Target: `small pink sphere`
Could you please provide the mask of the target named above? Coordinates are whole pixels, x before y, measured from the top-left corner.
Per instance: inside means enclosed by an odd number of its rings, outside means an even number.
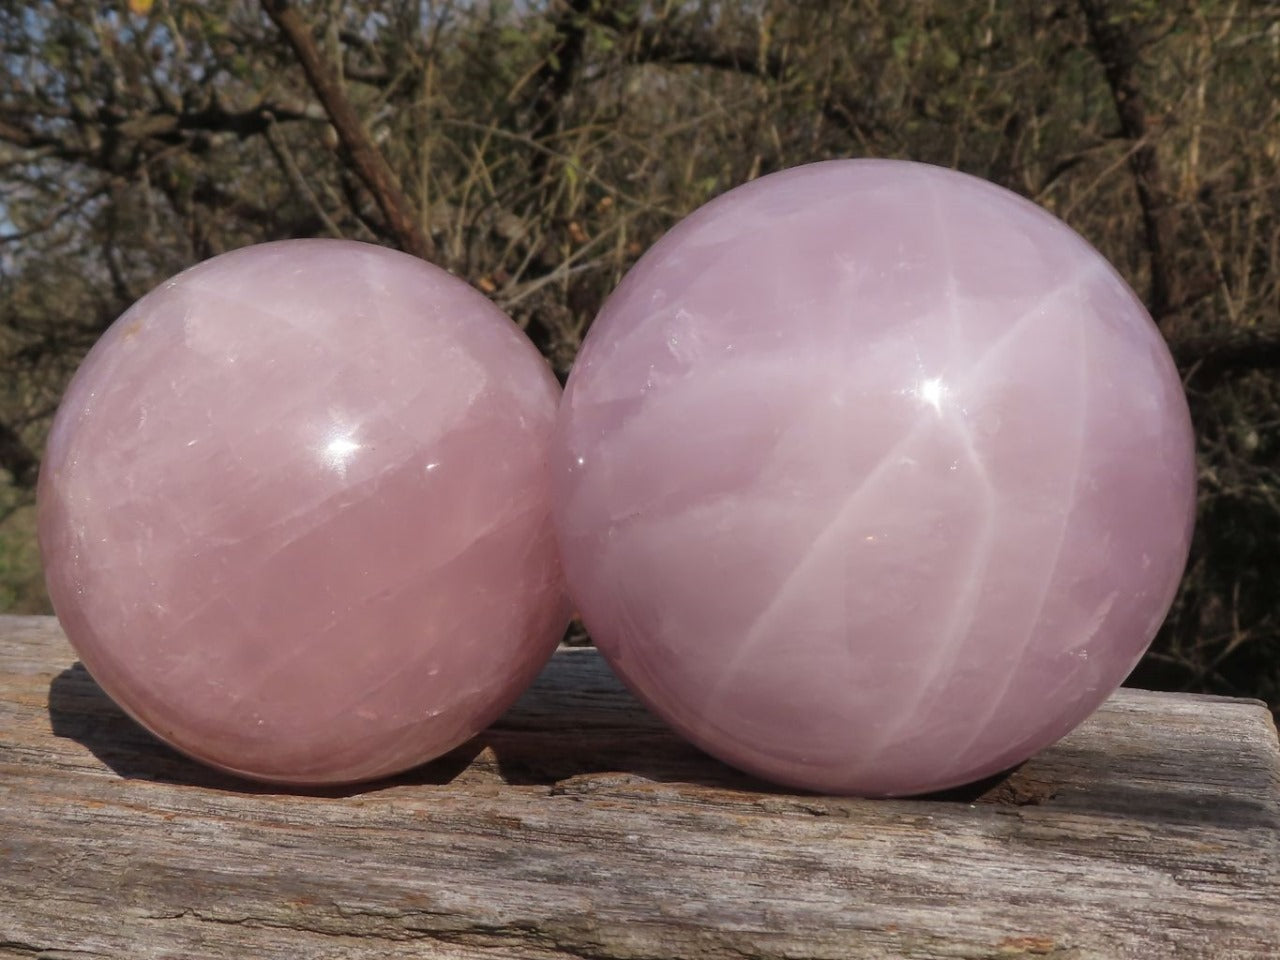
[[[249,778],[304,785],[359,781],[398,772],[440,755],[482,730],[514,700],[549,658],[569,618],[552,528],[546,453],[560,390],[547,365],[510,319],[472,288],[424,261],[364,243],[303,239],[246,248],[198,264],[146,295],[106,332],[72,380],[53,424],[39,486],[39,531],[50,595],[67,635],[90,672],[111,698],[159,737],[200,761]]]
[[[1107,261],[1061,221],[1013,193],[955,171],[898,161],[835,161],[788,170],[737,188],[693,213],[652,248],[626,277],[591,329],[565,392],[552,449],[558,534],[571,594],[599,648],[637,695],[690,741],[732,765],[783,784],[832,793],[903,795],[962,785],[1011,767],[1069,732],[1109,695],[1137,662],[1165,617],[1186,560],[1194,515],[1194,446],[1187,406],[1169,351],[1141,304]]]

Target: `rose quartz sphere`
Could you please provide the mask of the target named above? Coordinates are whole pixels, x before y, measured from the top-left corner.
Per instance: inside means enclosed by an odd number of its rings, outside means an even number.
[[[1138,661],[1166,614],[1184,567],[1194,521],[1194,451],[1187,405],[1170,355],[1143,307],[1113,268],[1073,230],[1030,202],[984,181],[932,166],[892,161],[835,161],[788,170],[737,188],[693,213],[652,248],[625,278],[591,329],[566,389],[552,446],[556,524],[571,594],[599,648],[634,692],[687,739],[728,763],[783,784],[832,793],[897,796],[948,788],[1005,770],[1069,732],[1105,699]]]
[[[74,377],[55,419],[39,483],[39,531],[50,595],[67,635],[93,677],[116,702],[159,737],[200,761],[247,777],[292,784],[351,782],[391,774],[440,755],[482,730],[513,701],[549,658],[569,618],[552,528],[546,455],[560,388],[545,362],[511,320],[471,287],[423,261],[372,245],[334,240],[297,240],[240,249],[195,266],[145,296],[108,330]]]

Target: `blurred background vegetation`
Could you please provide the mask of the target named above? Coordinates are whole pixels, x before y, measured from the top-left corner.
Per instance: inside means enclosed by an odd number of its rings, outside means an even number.
[[[948,0],[452,0],[243,0],[0,0],[0,611],[48,611],[33,534],[33,491],[43,438],[67,378],[103,328],[153,285],[194,262],[248,242],[325,234],[378,242],[427,256],[463,276],[512,313],[563,377],[600,302],[644,249],[683,214],[742,181],[791,165],[838,156],[905,157],[956,167],[1006,185],[1060,215],[1108,255],[1145,299],[1183,370],[1200,440],[1200,524],[1183,589],[1160,637],[1134,680],[1147,685],[1258,696],[1280,708],[1280,40],[1277,3],[1218,0]]]

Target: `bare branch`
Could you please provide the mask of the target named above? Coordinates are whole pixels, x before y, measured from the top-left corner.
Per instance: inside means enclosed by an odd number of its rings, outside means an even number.
[[[643,62],[695,65],[747,74],[774,80],[784,79],[787,69],[787,61],[778,51],[771,49],[762,53],[755,48],[733,46],[705,33],[695,33],[658,25],[643,25],[638,30],[634,58]]]
[[[1171,337],[1169,345],[1180,367],[1184,368],[1198,382],[1219,378],[1227,374],[1241,374],[1256,370],[1280,368],[1280,323],[1272,323],[1236,327],[1222,326],[1212,327],[1199,332]]]
[[[1150,267],[1149,308],[1158,321],[1171,313],[1170,306],[1177,298],[1175,290],[1177,280],[1171,258],[1174,245],[1169,218],[1168,199],[1164,190],[1159,160],[1149,127],[1144,98],[1136,77],[1139,55],[1132,29],[1125,25],[1108,0],[1078,0],[1085,17],[1095,54],[1103,67],[1123,134],[1135,145],[1127,157],[1141,209]]]
[[[427,259],[433,255],[433,247],[394,172],[365,129],[361,120],[346,95],[336,71],[322,56],[307,25],[294,5],[286,0],[261,0],[262,7],[280,31],[295,54],[313,91],[325,109],[358,176],[372,195],[392,234],[404,251]]]
[[[343,233],[326,211],[299,168],[286,141],[274,123],[267,130],[267,141],[273,154],[297,196],[307,203],[332,237],[342,237]]]

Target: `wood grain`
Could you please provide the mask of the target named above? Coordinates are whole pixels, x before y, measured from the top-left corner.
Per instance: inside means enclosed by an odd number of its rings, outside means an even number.
[[[325,795],[291,795],[208,772],[157,744],[111,704],[79,665],[52,619],[0,617],[0,958],[555,958],[604,960],[830,958],[1274,958],[1280,955],[1280,750],[1268,711],[1252,701],[1122,690],[1072,736],[987,789],[904,802],[809,796],[771,789],[698,754],[640,709],[591,650],[562,650],[527,696],[495,727],[452,755],[395,780]]]

